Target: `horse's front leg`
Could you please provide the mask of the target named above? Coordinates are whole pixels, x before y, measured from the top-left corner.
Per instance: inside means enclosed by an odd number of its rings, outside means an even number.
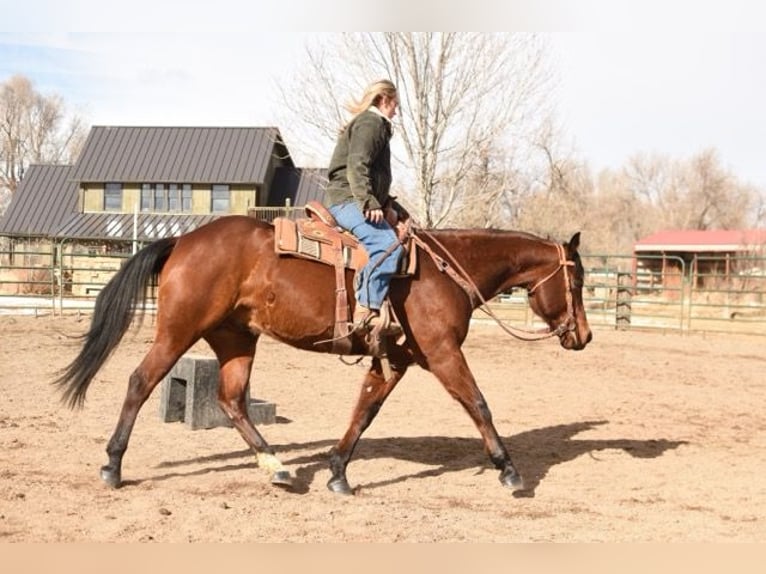
[[[340,441],[331,449],[329,462],[331,473],[327,486],[331,491],[341,494],[354,494],[347,480],[346,469],[356,445],[361,435],[370,425],[384,402],[407,370],[407,366],[393,365],[393,376],[390,380],[386,381],[382,371],[380,360],[376,358],[363,381],[357,403],[354,409],[349,427]]]
[[[510,456],[499,436],[492,421],[492,416],[486,401],[479,389],[461,350],[457,348],[443,357],[429,357],[430,370],[435,375],[450,394],[454,398],[462,405],[476,425],[484,441],[486,450],[494,466],[501,471],[499,479],[503,485],[514,490],[522,490],[524,486],[522,478],[514,466]]]

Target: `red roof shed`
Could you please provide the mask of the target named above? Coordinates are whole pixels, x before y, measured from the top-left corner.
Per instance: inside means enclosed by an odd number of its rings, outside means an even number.
[[[748,230],[670,230],[657,232],[638,241],[634,246],[634,253],[646,252],[658,253],[662,252],[683,253],[720,253],[749,252],[761,250],[766,246],[766,229],[752,229]]]
[[[766,229],[751,229],[747,230],[668,230],[655,233],[636,242],[634,246],[634,271],[649,277],[652,284],[655,276],[663,286],[678,286],[683,276],[689,277],[694,285],[701,284],[706,277],[729,277],[731,273],[741,272],[749,269],[762,269],[763,261],[766,256]]]

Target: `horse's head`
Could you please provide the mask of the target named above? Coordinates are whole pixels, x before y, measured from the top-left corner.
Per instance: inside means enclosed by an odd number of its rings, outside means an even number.
[[[581,350],[592,340],[592,334],[588,324],[582,298],[582,291],[584,279],[584,272],[578,251],[580,236],[579,231],[564,245],[557,244],[558,261],[552,260],[550,265],[540,265],[540,276],[534,280],[529,288],[529,300],[532,310],[546,322],[551,330],[558,334],[562,347],[573,350]]]

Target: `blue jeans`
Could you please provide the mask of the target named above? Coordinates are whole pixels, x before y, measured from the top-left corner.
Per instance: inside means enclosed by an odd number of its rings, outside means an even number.
[[[386,296],[391,278],[397,270],[399,260],[403,251],[395,233],[387,222],[373,223],[367,220],[357,204],[353,201],[328,207],[338,224],[358,238],[367,251],[369,258],[367,265],[358,272],[356,284],[356,299],[359,304],[371,309],[379,310]],[[396,247],[383,260],[379,261],[395,243]]]

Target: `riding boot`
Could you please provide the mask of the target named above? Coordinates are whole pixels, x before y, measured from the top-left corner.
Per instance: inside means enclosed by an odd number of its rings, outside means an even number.
[[[380,310],[370,309],[357,304],[354,314],[352,331],[364,331],[375,334],[380,337],[399,337],[403,332],[401,326],[396,322],[388,301],[385,301]]]

